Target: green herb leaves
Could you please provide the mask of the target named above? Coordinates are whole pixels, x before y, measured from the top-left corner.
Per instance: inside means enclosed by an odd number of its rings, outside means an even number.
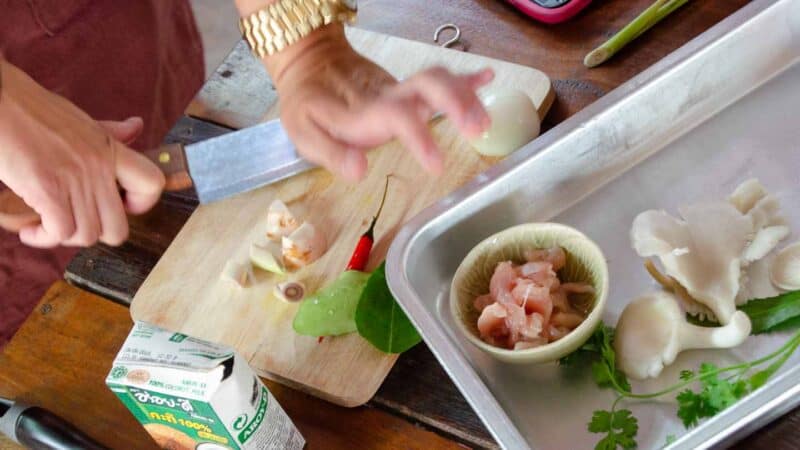
[[[626,449],[632,449],[636,447],[636,442],[635,438],[638,431],[638,421],[632,414],[630,410],[625,409],[614,411],[612,407],[612,411],[599,410],[594,412],[591,420],[588,425],[588,430],[593,433],[604,433],[605,435],[595,446],[595,450],[614,450],[618,448]]]
[[[737,308],[747,314],[751,321],[752,327],[751,335],[795,329],[800,325],[800,291],[791,291],[774,297],[750,300]],[[687,314],[687,320],[694,325],[710,327],[719,326],[718,322],[707,320],[702,320]]]
[[[355,320],[359,334],[377,348],[386,353],[402,353],[420,342],[421,338],[392,295],[386,282],[385,273],[385,265],[381,264],[371,275],[361,295],[355,315]]]
[[[800,291],[793,291],[769,298],[751,300],[738,308],[747,314],[752,323],[752,334],[759,334],[769,332],[781,327],[788,322],[797,322],[792,320],[800,317]]]
[[[681,391],[676,398],[679,406],[677,414],[686,428],[697,425],[700,419],[711,417],[730,406],[748,393],[748,384],[742,379],[732,380],[719,378],[719,369],[711,363],[703,363],[700,367],[699,377],[702,387],[698,393],[688,389]],[[692,371],[683,371],[680,378],[685,381],[690,381],[696,378]]]
[[[611,387],[618,394],[610,411],[602,410],[594,411],[588,430],[593,433],[606,434],[594,448],[604,450],[635,448],[638,424],[628,409],[616,409],[618,402],[627,399],[651,399],[677,392],[678,409],[677,414],[687,429],[695,426],[703,419],[712,417],[734,404],[746,395],[764,385],[784,364],[800,345],[800,331],[797,332],[778,349],[758,359],[720,368],[710,363],[702,363],[697,372],[687,370],[681,371],[679,382],[657,392],[643,393],[633,393],[627,379],[615,366],[616,358],[613,348],[613,329],[602,324],[583,346],[560,361],[562,367],[584,369],[591,363],[593,380],[601,387]],[[793,302],[792,297],[785,297],[764,309],[786,311],[785,306],[779,308],[778,303]],[[775,322],[784,328],[788,323],[784,321],[764,322],[766,329],[773,329]],[[700,390],[694,391],[689,385],[700,382]],[[767,367],[760,370],[754,370],[768,363]],[[727,373],[734,374],[729,376],[721,376]],[[790,318],[790,322],[794,322],[796,318]]]
[[[355,311],[364,287],[369,277],[368,273],[356,271],[346,271],[340,275],[338,279],[302,302],[294,318],[293,327],[298,334],[310,336],[335,336],[356,331],[356,325],[354,321]]]
[[[562,366],[569,367],[591,364],[591,372],[594,380],[600,388],[614,387],[624,391],[630,391],[630,386],[625,374],[616,368],[616,356],[613,345],[614,328],[601,324],[587,341],[576,351],[562,358],[559,362]]]

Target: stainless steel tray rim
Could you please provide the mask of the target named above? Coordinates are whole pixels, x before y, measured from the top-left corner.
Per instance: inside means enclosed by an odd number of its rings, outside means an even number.
[[[438,329],[435,318],[426,311],[418,294],[412,287],[403,263],[409,260],[415,242],[427,235],[436,235],[445,220],[443,213],[450,215],[483,209],[489,201],[481,195],[489,189],[501,189],[504,182],[522,170],[521,164],[524,160],[529,163],[546,159],[558,145],[573,138],[586,127],[591,127],[603,112],[622,104],[631,96],[667,74],[677,70],[679,66],[699,56],[699,52],[717,46],[729,30],[745,24],[761,14],[765,14],[771,9],[788,4],[791,0],[779,1],[760,0],[752,3],[623,85],[619,87],[539,138],[462,188],[418,214],[401,229],[394,241],[387,257],[387,275],[391,289],[427,342],[438,342],[431,349],[495,438],[505,448],[528,448],[528,443],[512,425],[513,432],[508,434],[509,417],[483,382],[477,382],[480,378],[459,347],[448,339],[445,333]],[[705,445],[697,437],[727,421],[729,414],[720,414],[712,421],[708,421],[680,439],[670,448],[694,448]],[[784,387],[774,397],[787,398],[786,392],[798,390],[800,385],[790,383],[800,375],[800,367],[772,380],[767,385]],[[749,415],[760,417],[765,403],[772,404],[773,399],[762,397],[742,400],[758,409]],[[712,444],[734,436],[738,427],[726,430],[716,430]],[[791,404],[800,403],[800,399],[792,399]],[[797,35],[790,37],[794,41],[800,41]]]

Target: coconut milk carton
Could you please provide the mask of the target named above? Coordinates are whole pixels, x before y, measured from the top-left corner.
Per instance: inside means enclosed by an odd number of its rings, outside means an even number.
[[[231,348],[172,332],[141,322],[136,322],[118,355],[106,380],[108,386],[143,425],[159,446],[172,450],[302,449],[306,443],[281,407],[242,357],[235,353]]]

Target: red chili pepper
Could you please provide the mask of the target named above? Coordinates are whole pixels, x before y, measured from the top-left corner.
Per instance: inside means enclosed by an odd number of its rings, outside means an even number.
[[[374,228],[384,205],[388,190],[389,176],[387,176],[386,183],[382,199],[377,214],[374,216],[368,229],[360,238],[353,253],[349,262],[346,267],[346,270],[353,270],[362,271],[366,268],[369,258],[370,253],[374,243]]]

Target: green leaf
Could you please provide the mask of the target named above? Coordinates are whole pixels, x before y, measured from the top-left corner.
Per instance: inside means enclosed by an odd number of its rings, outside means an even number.
[[[664,447],[666,447],[670,445],[676,441],[677,439],[677,437],[673,434],[667,434],[665,442]]]
[[[597,410],[593,412],[592,418],[588,426],[588,430],[593,433],[598,433],[607,432],[611,430],[611,424],[612,416],[611,412],[603,410]]]
[[[694,372],[689,370],[682,370],[680,373],[680,379],[685,381],[689,380],[694,377]]]
[[[746,313],[750,319],[752,324],[751,334],[756,335],[770,332],[792,330],[800,328],[800,290],[785,293],[774,297],[759,299],[752,299],[737,308]],[[717,322],[705,319],[702,320],[688,314],[685,316],[689,322],[695,325],[707,327],[716,327],[720,326]]]
[[[628,449],[632,449],[636,447],[635,437],[638,432],[638,421],[632,414],[630,410],[624,409],[623,410],[611,411],[598,410],[593,412],[593,416],[588,426],[588,430],[593,433],[605,433],[606,435],[596,444],[595,449],[605,449],[616,450],[617,448]]]
[[[355,315],[355,321],[359,334],[377,348],[386,353],[402,353],[420,342],[421,338],[392,295],[388,287],[385,276],[385,264],[381,264],[369,278],[358,303]]]
[[[792,291],[771,298],[757,299],[751,300],[738,308],[747,314],[751,321],[752,325],[752,334],[759,334],[769,332],[780,325],[788,321],[800,317],[800,291]]]
[[[626,436],[635,436],[638,431],[638,422],[630,410],[623,409],[615,412],[612,421],[612,426],[615,430],[619,430],[620,433]]]
[[[355,314],[360,298],[370,274],[358,271],[346,271],[340,275],[338,279],[302,302],[294,318],[293,327],[298,334],[310,336],[335,336],[356,331]]]
[[[700,411],[702,402],[701,398],[689,389],[679,392],[676,398],[679,407],[677,413],[678,417],[682,420],[683,425],[687,428],[697,425],[700,417],[699,411]]]

